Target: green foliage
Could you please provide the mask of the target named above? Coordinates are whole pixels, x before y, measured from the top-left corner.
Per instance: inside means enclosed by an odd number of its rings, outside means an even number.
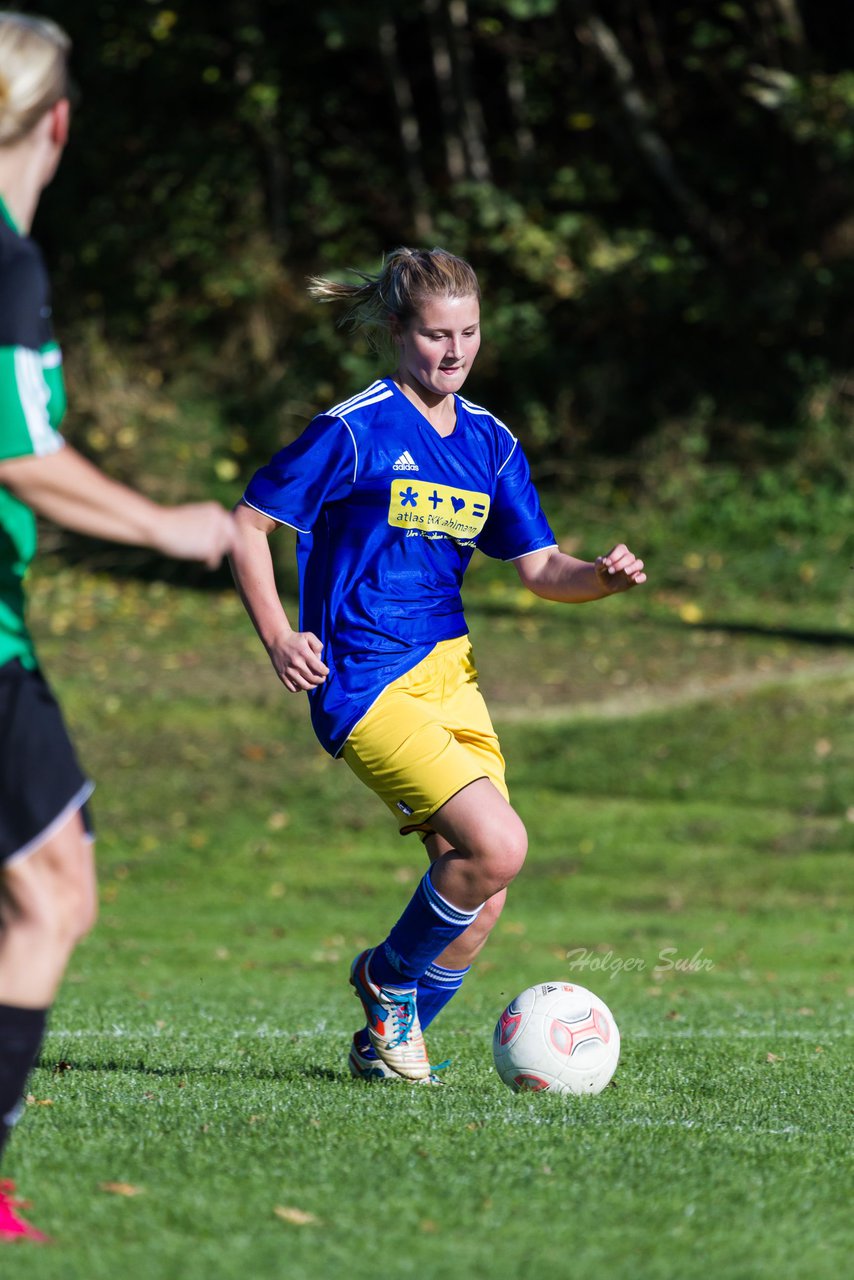
[[[178,0],[118,7],[106,0],[47,0],[38,7],[67,23],[75,40],[75,66],[84,91],[70,153],[41,210],[37,232],[48,249],[57,285],[57,312],[67,345],[86,341],[86,317],[107,315],[110,339],[171,374],[181,371],[212,392],[256,455],[377,368],[304,294],[306,275],[376,267],[384,251],[403,241],[442,242],[473,260],[484,277],[487,344],[474,396],[500,410],[541,459],[628,453],[659,428],[700,422],[711,451],[741,460],[748,440],[753,462],[800,453],[804,404],[819,390],[843,386],[851,350],[850,299],[854,277],[850,16],[844,6],[743,3],[557,4],[552,0],[469,0],[467,5],[324,4],[309,10],[275,0]],[[851,423],[844,396],[837,416]]]

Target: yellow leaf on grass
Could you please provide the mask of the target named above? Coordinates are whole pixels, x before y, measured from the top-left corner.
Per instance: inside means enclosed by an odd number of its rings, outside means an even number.
[[[703,614],[701,608],[693,603],[689,602],[681,605],[679,609],[679,615],[682,621],[690,625],[698,623],[702,620]]]
[[[127,1197],[132,1197],[144,1193],[144,1188],[123,1182],[104,1182],[99,1185],[99,1189],[106,1193]]]
[[[274,1207],[274,1214],[282,1220],[295,1225],[314,1225],[319,1222],[318,1218],[313,1214],[295,1207],[281,1206]]]

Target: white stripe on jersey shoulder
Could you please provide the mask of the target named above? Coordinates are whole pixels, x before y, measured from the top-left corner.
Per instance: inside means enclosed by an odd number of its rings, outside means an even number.
[[[343,413],[356,406],[357,402],[377,392],[380,388],[389,395],[393,394],[390,389],[386,388],[384,383],[380,379],[371,384],[371,385],[355,395],[344,401],[338,404],[326,412],[328,416],[339,416]]]
[[[43,456],[57,452],[64,444],[64,439],[51,425],[48,412],[49,389],[44,379],[41,353],[28,348],[16,347],[14,351],[14,371],[23,414],[35,455]]]
[[[488,416],[501,428],[507,433],[513,443],[507,457],[498,470],[497,474],[500,475],[512,457],[519,440],[506,425],[503,421],[499,419],[488,410],[469,401],[460,396],[459,400],[470,413],[477,415]]]
[[[331,411],[325,416],[333,416],[343,418],[343,412],[350,414],[391,397],[395,393],[390,389],[386,388],[381,392],[369,398],[362,399],[351,405],[343,411]]]
[[[355,435],[344,414],[356,413],[362,409],[385,400],[394,395],[393,390],[385,386],[380,382],[376,382],[359,397],[355,397],[352,401],[327,412],[324,416],[337,418],[346,428],[350,435],[355,453],[355,462],[353,476],[353,484],[357,477],[359,461],[359,455]],[[370,392],[378,388],[383,388],[371,396]]]

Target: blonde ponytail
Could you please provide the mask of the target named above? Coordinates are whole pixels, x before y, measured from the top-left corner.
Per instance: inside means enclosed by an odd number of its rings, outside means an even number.
[[[375,275],[355,272],[362,283],[344,283],[313,276],[309,282],[308,292],[315,301],[349,304],[345,321],[358,328],[390,330],[394,324],[405,324],[415,315],[426,300],[436,298],[481,297],[476,275],[469,263],[441,248],[422,250],[400,247],[385,256],[381,271]]]

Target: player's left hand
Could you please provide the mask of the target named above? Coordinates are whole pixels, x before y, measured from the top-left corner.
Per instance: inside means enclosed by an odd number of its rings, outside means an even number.
[[[604,592],[609,594],[628,590],[647,581],[643,560],[638,559],[624,544],[619,544],[605,555],[597,557],[595,564],[597,578]]]

